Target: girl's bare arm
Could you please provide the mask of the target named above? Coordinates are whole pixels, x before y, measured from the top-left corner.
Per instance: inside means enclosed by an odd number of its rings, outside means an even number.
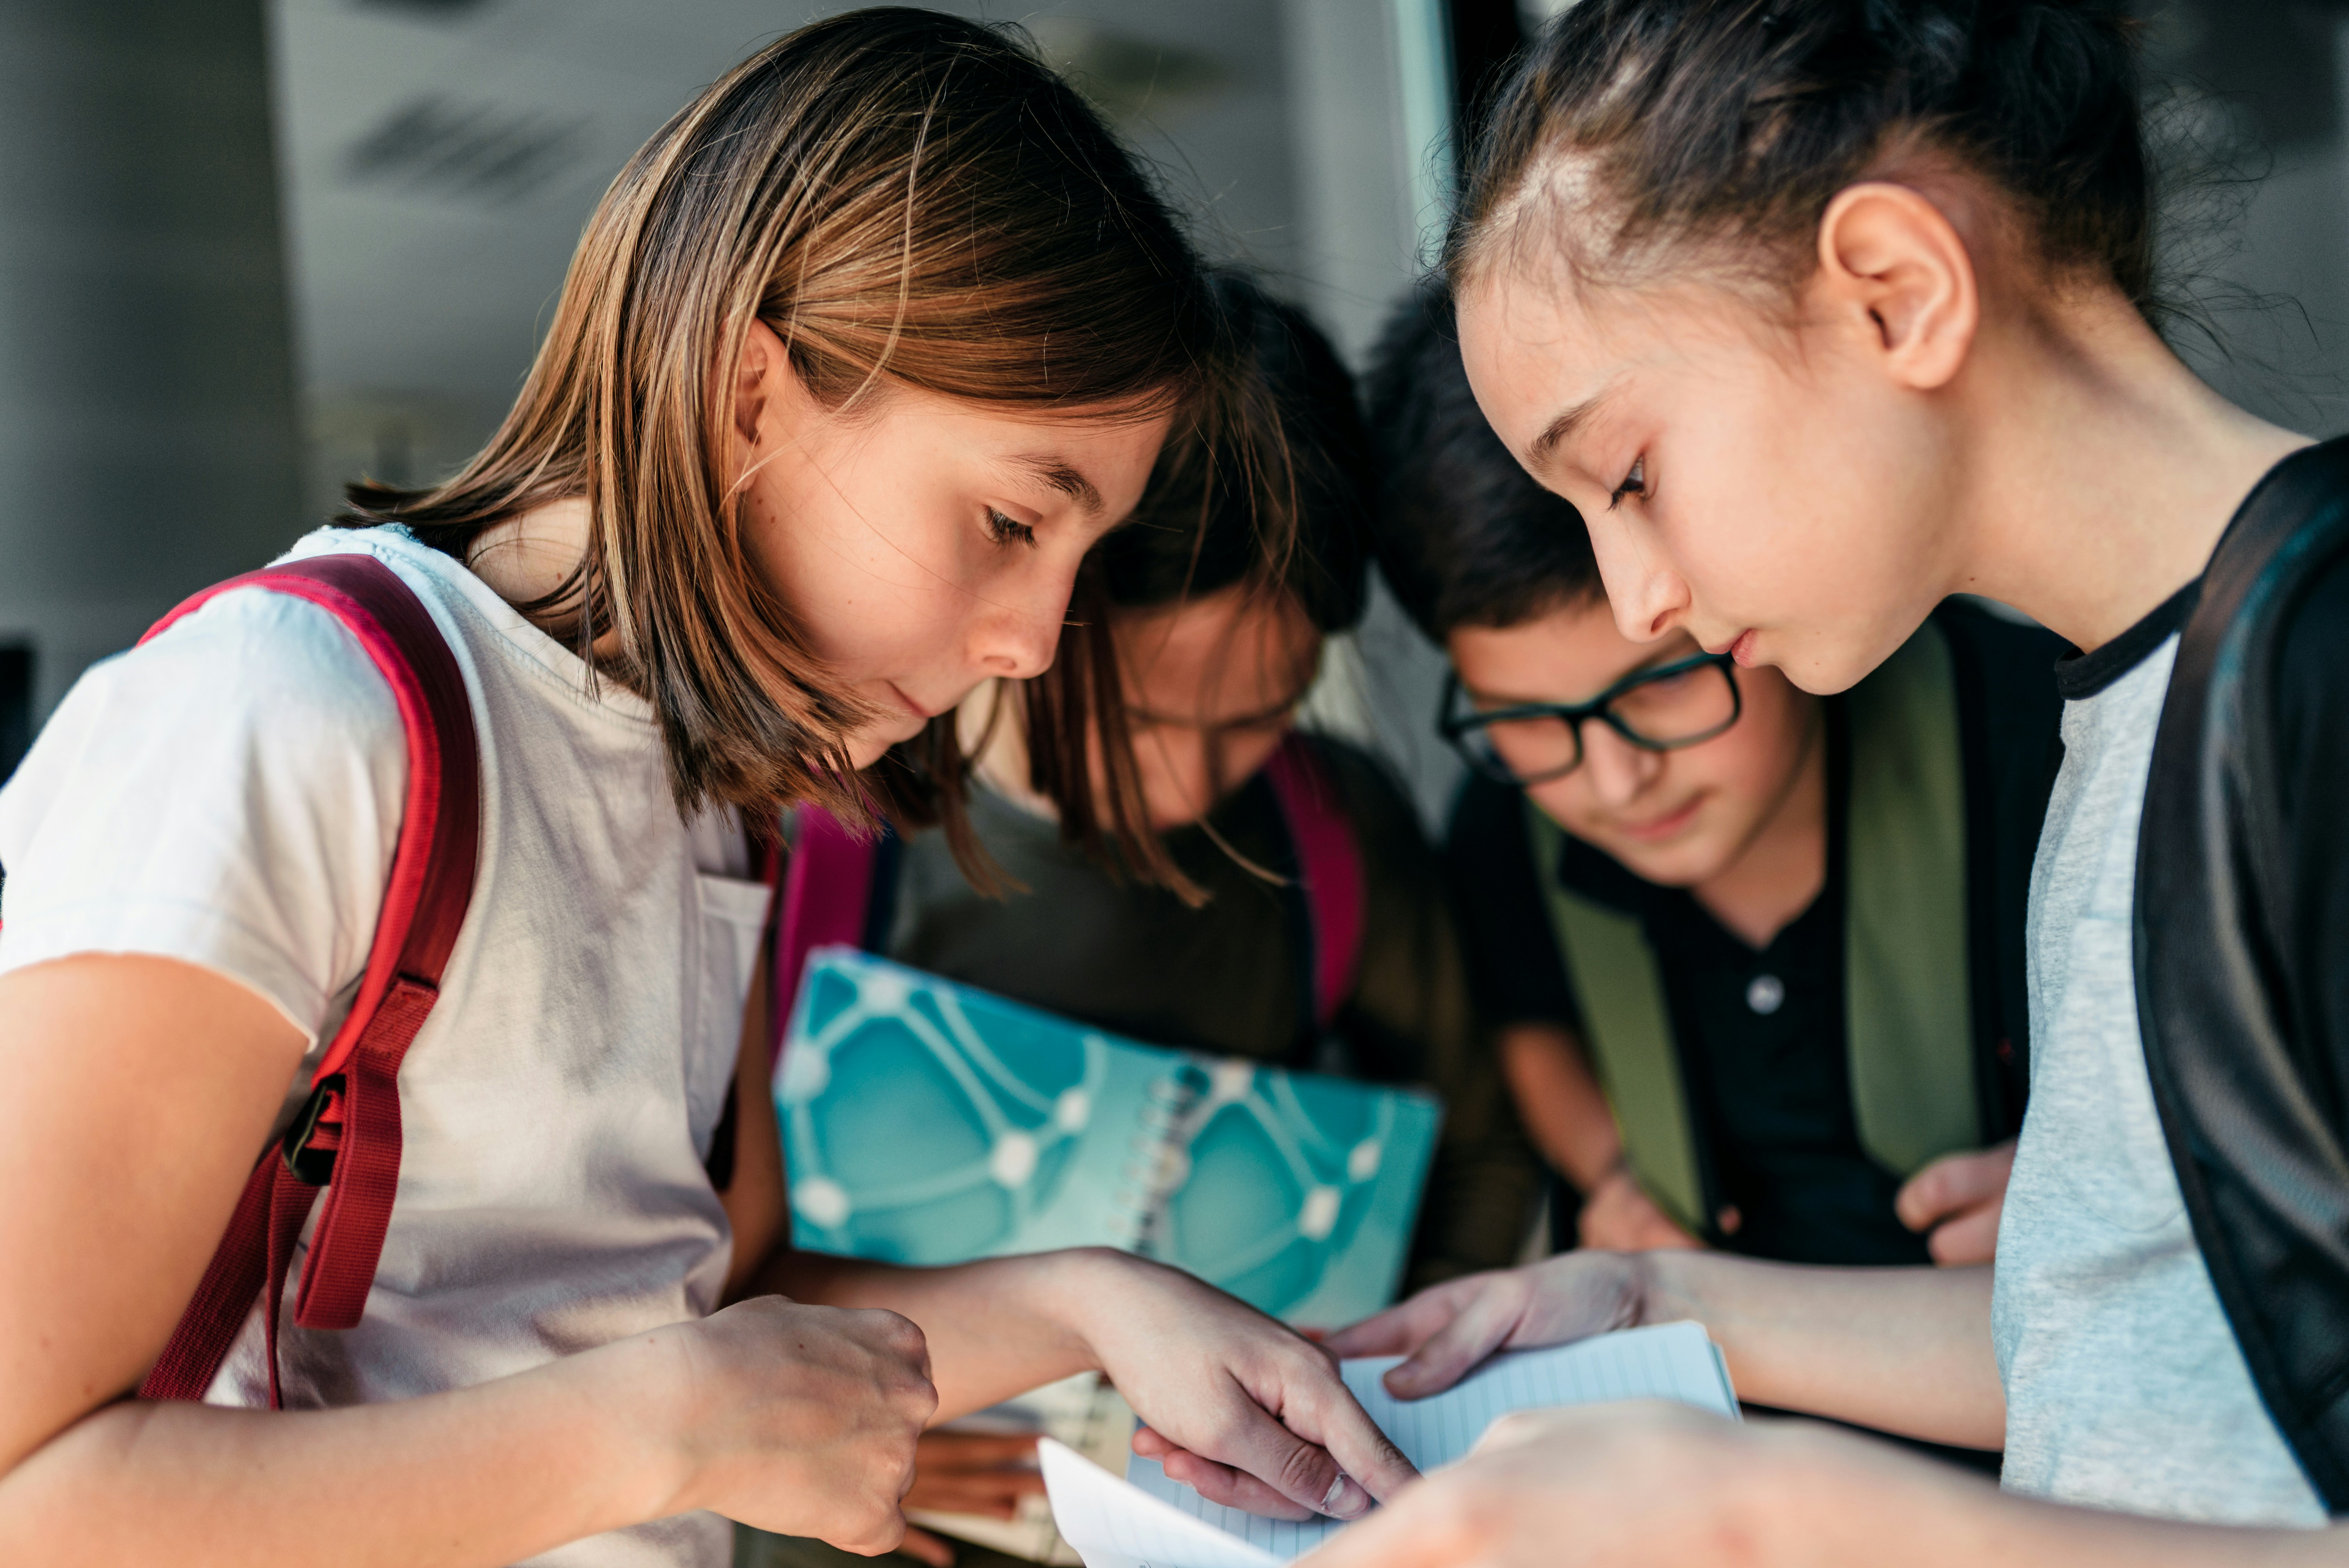
[[[1615,1170],[1621,1156],[1621,1135],[1574,1032],[1555,1023],[1519,1022],[1498,1029],[1495,1043],[1521,1120],[1543,1156],[1581,1192],[1589,1193]]]
[[[2187,1524],[2044,1502],[2002,1493],[1982,1480],[1864,1438],[1805,1422],[1755,1420],[1738,1427],[1682,1406],[1647,1402],[1522,1413],[1498,1423],[1473,1454],[1300,1563],[1307,1568],[1620,1568],[1663,1562],[1692,1568],[1966,1568],[1991,1563],[2025,1568],[2312,1568],[2343,1562],[2349,1530],[2257,1530]]]
[[[1771,1263],[1713,1253],[1661,1252],[1632,1255],[1578,1251],[1533,1266],[1448,1281],[1331,1337],[1331,1348],[1345,1356],[1402,1355],[1410,1358],[1388,1375],[1388,1387],[1400,1397],[1417,1398],[1445,1388],[1496,1350],[1562,1343],[1611,1329],[1684,1319],[1702,1321],[1724,1352],[1740,1397],[1754,1403],[1836,1418],[1935,1441],[1987,1449],[2002,1448],[2005,1411],[1990,1333],[1990,1267],[1837,1269]]]
[[[253,991],[208,971],[160,958],[93,955],[39,965],[0,980],[0,1562],[312,1564],[324,1551],[339,1561],[406,1564],[502,1563],[602,1530],[702,1506],[874,1551],[895,1541],[914,1438],[932,1408],[918,1332],[900,1318],[761,1301],[697,1325],[680,1325],[473,1388],[408,1401],[297,1414],[140,1402],[132,1397],[208,1261],[304,1048],[300,1033]]]
[[[1105,1368],[1145,1420],[1185,1435],[1190,1454],[1170,1471],[1216,1500],[1290,1517],[1328,1511],[1347,1518],[1398,1491],[1414,1473],[1337,1379],[1327,1353],[1266,1317],[1182,1273],[1106,1249],[1080,1249],[935,1268],[906,1268],[792,1250],[783,1168],[771,1089],[763,964],[748,1015],[737,1080],[739,1127],[735,1175],[725,1202],[737,1228],[739,1286],[838,1305],[889,1308],[921,1325],[929,1340],[942,1420],[1081,1371]],[[740,1258],[764,1253],[763,1264],[746,1270]]]

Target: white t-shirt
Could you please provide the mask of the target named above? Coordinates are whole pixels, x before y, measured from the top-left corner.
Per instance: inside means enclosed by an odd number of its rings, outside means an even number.
[[[2027,946],[2032,1012],[2031,1094],[1998,1235],[1992,1324],[2008,1412],[2002,1484],[2018,1492],[2080,1504],[2212,1522],[2320,1525],[2326,1511],[2260,1399],[2193,1234],[2158,1119],[2138,1027],[2131,958],[2138,824],[2156,733],[2188,600],[2180,599],[2064,671],[2064,755],[2031,879]]]
[[[395,1399],[476,1384],[714,1308],[730,1257],[729,1223],[702,1166],[730,1084],[766,898],[731,816],[688,824],[674,805],[649,706],[607,682],[595,689],[579,658],[530,625],[460,564],[395,530],[314,532],[291,557],[364,551],[388,563],[428,605],[463,671],[480,738],[483,811],[480,877],[435,1009],[407,1054],[399,1078],[403,1145],[398,1196],[363,1320],[349,1332],[301,1330],[291,1323],[298,1256],[281,1317],[284,1403],[291,1409]],[[180,958],[242,982],[274,1004],[310,1038],[312,1055],[288,1086],[280,1127],[305,1098],[316,1054],[347,1011],[369,948],[399,825],[408,761],[390,690],[354,638],[324,610],[286,595],[249,589],[222,595],[150,644],[95,666],[74,686],[0,798],[0,862],[7,871],[0,973],[71,954],[140,953]],[[718,1565],[730,1560],[725,1522],[699,1513],[577,1542],[538,1561],[584,1568]],[[210,1393],[213,1404],[267,1404],[257,1312]]]

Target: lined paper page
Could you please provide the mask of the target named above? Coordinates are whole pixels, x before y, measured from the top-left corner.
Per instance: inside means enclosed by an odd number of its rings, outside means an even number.
[[[1401,1357],[1368,1358],[1343,1363],[1341,1374],[1369,1415],[1423,1471],[1464,1456],[1495,1418],[1516,1410],[1646,1398],[1673,1398],[1736,1419],[1737,1406],[1720,1357],[1700,1324],[1685,1322],[1599,1336],[1573,1345],[1497,1356],[1447,1391],[1420,1401],[1398,1401],[1387,1394],[1380,1379]],[[1299,1522],[1273,1520],[1207,1501],[1189,1488],[1168,1479],[1155,1461],[1135,1457],[1126,1477],[1139,1491],[1285,1562],[1309,1551],[1341,1524],[1330,1519]],[[1189,1560],[1167,1554],[1153,1560],[1159,1568],[1183,1568]],[[1062,1523],[1062,1534],[1083,1553],[1086,1545]],[[1107,1568],[1107,1563],[1086,1554],[1092,1568]]]
[[[1280,1560],[1139,1491],[1048,1436],[1039,1441],[1039,1457],[1061,1537],[1077,1548],[1089,1568],[1278,1568]]]

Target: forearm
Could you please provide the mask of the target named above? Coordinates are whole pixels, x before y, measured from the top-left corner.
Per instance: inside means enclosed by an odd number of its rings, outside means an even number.
[[[935,1419],[943,1421],[1079,1372],[1098,1369],[1098,1364],[1072,1311],[1136,1267],[1136,1261],[1105,1250],[1081,1249],[988,1260],[937,1268],[913,1268],[793,1250],[783,1250],[765,1267],[755,1288],[828,1305],[887,1308],[910,1319],[924,1329],[939,1403]]]
[[[661,1361],[676,1353],[653,1335],[475,1387],[409,1400],[317,1411],[282,1412],[123,1401],[96,1410],[36,1450],[0,1480],[0,1561],[51,1563],[313,1564],[320,1561],[402,1567],[507,1563],[577,1538],[667,1513],[681,1472],[649,1439]]]
[[[1725,1356],[1739,1396],[1753,1403],[1822,1416],[1939,1442],[1989,1449],[2002,1448],[2005,1410],[1990,1332],[1991,1269],[1828,1269],[1691,1252],[1641,1253],[1630,1263],[1640,1282],[1640,1320],[1651,1323],[1690,1318],[1702,1322]]]
[[[1998,1491],[1983,1481],[1847,1434],[1788,1426],[1772,1434],[1783,1462],[1764,1465],[1745,1481],[1751,1508],[1771,1521],[1764,1531],[1776,1547],[1764,1560],[1793,1568],[1867,1568],[1895,1560],[1915,1568],[1973,1568],[1993,1563],[2008,1568],[2299,1568],[2349,1560],[2349,1530],[2259,1530],[2190,1524],[2041,1501]],[[1827,1486],[1811,1483],[1823,1469],[1831,1473]]]
[[[1507,1083],[1527,1132],[1546,1161],[1586,1195],[1614,1169],[1621,1156],[1621,1139],[1611,1110],[1574,1034],[1559,1025],[1520,1023],[1503,1027],[1496,1045]]]

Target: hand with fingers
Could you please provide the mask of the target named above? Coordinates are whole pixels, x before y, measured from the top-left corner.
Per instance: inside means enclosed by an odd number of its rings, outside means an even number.
[[[705,1508],[777,1533],[815,1537],[847,1551],[869,1554],[895,1548],[905,1529],[900,1503],[913,1480],[916,1441],[936,1406],[926,1340],[920,1327],[895,1312],[810,1305],[771,1295],[741,1302],[705,1318],[644,1336],[657,1353],[665,1419],[654,1426],[669,1439],[675,1488],[647,1517]]]
[[[1135,1452],[1161,1461],[1169,1475],[1214,1501],[1278,1518],[1354,1518],[1400,1491],[1417,1473],[1344,1387],[1330,1353],[1253,1309],[1183,1273],[1128,1256],[1107,1260],[1108,1276],[1088,1302],[1087,1338],[1101,1367],[1145,1423],[1133,1439]]]
[[[2015,1140],[2010,1140],[1987,1150],[1947,1155],[1924,1166],[1903,1185],[1896,1198],[1896,1214],[1910,1230],[1927,1234],[1929,1250],[1935,1263],[1948,1267],[1992,1262],[2004,1197],[2015,1157]]]
[[[1781,1500],[1772,1494],[1797,1479],[1775,1448],[1778,1434],[1757,1423],[1743,1428],[1683,1405],[1642,1401],[1519,1413],[1497,1422],[1467,1459],[1432,1476],[1377,1515],[1334,1537],[1296,1568],[1642,1568],[1658,1563],[1748,1568],[1805,1559],[1779,1555]]]
[[[1386,1388],[1398,1398],[1419,1398],[1443,1391],[1497,1351],[1556,1345],[1641,1323],[1646,1274],[1636,1254],[1577,1251],[1522,1268],[1468,1275],[1442,1284],[1330,1336],[1324,1347],[1340,1358],[1400,1355],[1406,1358],[1384,1376]]]

